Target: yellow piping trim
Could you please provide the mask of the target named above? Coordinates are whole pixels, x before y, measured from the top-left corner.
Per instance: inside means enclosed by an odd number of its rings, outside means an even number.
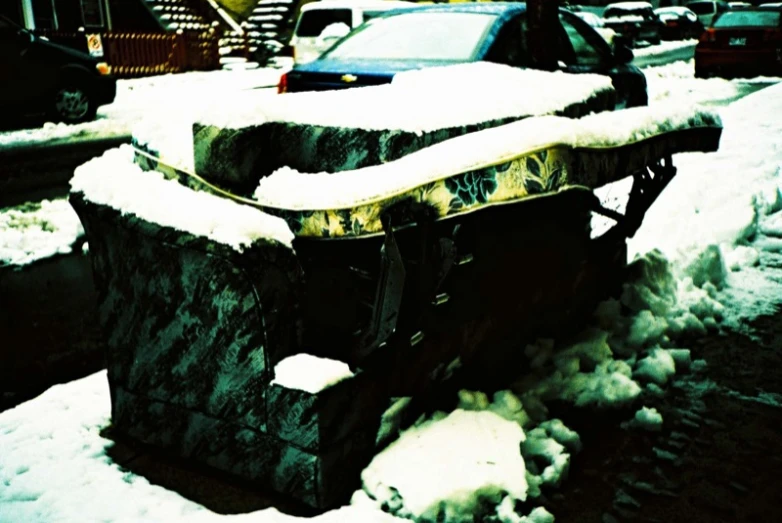
[[[555,149],[559,148],[568,150],[581,149],[601,151],[625,146],[638,144],[666,134],[662,133],[650,136],[643,139],[612,146],[574,146],[560,142],[554,142],[515,154],[490,163],[472,165],[456,173],[439,177],[416,186],[382,196],[378,196],[360,203],[340,206],[319,208],[304,208],[300,209],[286,208],[264,203],[236,195],[210,183],[199,175],[182,168],[173,166],[163,160],[133,146],[134,151],[156,162],[192,177],[215,192],[239,202],[257,207],[299,212],[314,211],[324,211],[344,209],[352,209],[373,204],[414,190],[425,185],[475,170],[493,167],[550,149]],[[683,131],[698,129],[721,129],[720,127],[706,126],[700,126],[678,130]]]

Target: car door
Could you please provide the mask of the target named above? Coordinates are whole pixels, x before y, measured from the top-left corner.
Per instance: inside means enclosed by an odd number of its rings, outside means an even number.
[[[572,73],[589,73],[606,75],[611,77],[617,93],[617,108],[641,105],[645,105],[648,101],[645,78],[638,68],[629,63],[621,63],[616,57],[608,44],[592,27],[572,13],[561,11],[559,16],[562,29],[561,33],[554,39],[553,45],[557,45],[558,56],[561,67],[564,71]]]

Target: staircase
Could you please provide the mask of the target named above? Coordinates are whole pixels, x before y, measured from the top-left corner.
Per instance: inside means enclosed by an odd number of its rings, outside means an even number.
[[[222,32],[220,43],[220,53],[224,56],[238,56],[257,61],[264,65],[280,53],[289,40],[291,31],[295,22],[294,17],[301,0],[259,0],[248,19],[237,24],[228,23],[210,4],[207,0],[143,0],[158,21],[162,29],[168,32],[192,32],[203,33],[213,28]]]
[[[144,0],[147,6],[157,19],[163,29],[171,32],[180,31],[190,31],[203,32],[209,29],[217,19],[216,15],[210,18],[207,11],[195,7],[201,2],[189,0]]]

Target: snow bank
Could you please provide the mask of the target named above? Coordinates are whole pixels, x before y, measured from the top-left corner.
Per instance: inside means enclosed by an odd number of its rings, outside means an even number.
[[[648,213],[638,233],[629,242],[630,257],[656,248],[672,262],[676,278],[683,287],[689,286],[688,295],[695,295],[704,292],[723,305],[723,325],[739,326],[741,319],[774,312],[782,289],[773,268],[760,266],[760,260],[775,255],[782,205],[779,176],[782,171],[782,124],[778,118],[768,116],[782,114],[782,86],[776,85],[752,94],[721,110],[724,128],[720,150],[709,154],[680,154],[675,157],[678,173]]]
[[[66,254],[72,252],[73,247],[84,232],[78,217],[66,199],[59,199],[26,204],[15,207],[0,209],[0,266],[5,265],[21,266],[58,254]]]
[[[272,383],[283,387],[300,390],[315,394],[343,380],[354,376],[348,365],[343,362],[302,353],[287,357],[274,366],[274,378]]]
[[[641,48],[634,48],[633,51],[634,56],[638,57],[643,56],[648,56],[670,52],[675,50],[691,48],[693,49],[697,44],[697,40],[693,39],[688,40],[664,41],[657,45]],[[648,71],[644,68],[644,72]]]
[[[536,149],[555,146],[596,148],[610,147],[638,141],[667,132],[696,128],[721,126],[719,115],[713,111],[686,103],[670,103],[651,108],[645,107],[592,114],[579,119],[550,116],[535,117],[454,138],[415,152],[389,163],[344,172],[308,174],[286,167],[279,169],[267,177],[262,178],[254,196],[261,204],[288,209],[329,209],[360,205],[384,198],[439,179],[478,168],[505,162]]]
[[[536,71],[483,62],[428,68],[396,74],[392,84],[321,92],[286,93],[270,99],[243,95],[211,105],[208,113],[200,116],[199,123],[227,128],[236,128],[276,121],[336,127],[376,130],[400,130],[418,133],[506,118],[550,114],[573,104],[584,102],[594,96],[614,91],[609,77],[599,75]],[[488,86],[492,86],[492,96],[475,96]],[[539,85],[547,85],[543,92]],[[470,104],[462,103],[469,98]]]
[[[106,152],[102,157],[96,158],[77,168],[71,183],[72,192],[82,192],[87,199],[139,217],[148,221],[180,230],[198,236],[205,236],[217,242],[228,245],[240,252],[255,241],[262,238],[276,241],[290,247],[294,235],[282,219],[268,215],[256,209],[204,192],[192,190],[173,180],[167,180],[158,172],[145,172],[133,163],[133,149],[127,145]]]

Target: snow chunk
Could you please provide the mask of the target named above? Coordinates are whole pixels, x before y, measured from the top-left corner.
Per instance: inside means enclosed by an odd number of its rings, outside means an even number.
[[[555,517],[543,507],[537,507],[531,511],[529,515],[525,516],[520,516],[516,513],[513,499],[509,497],[505,497],[502,502],[497,508],[496,514],[499,519],[499,523],[554,523]]]
[[[346,363],[331,359],[318,357],[308,354],[300,353],[281,360],[274,368],[274,379],[271,383],[287,388],[301,390],[315,394],[337,383],[355,376]]]
[[[133,163],[133,149],[128,145],[109,151],[77,168],[71,183],[71,191],[83,193],[88,200],[109,206],[126,214],[133,214],[147,221],[170,227],[198,236],[204,236],[229,246],[240,252],[255,241],[261,239],[273,240],[291,248],[293,235],[285,221],[248,206],[204,192],[190,189],[173,180],[166,180],[161,173],[143,170]]]
[[[654,408],[649,408],[644,406],[635,413],[634,417],[630,422],[621,424],[624,428],[635,427],[654,432],[659,432],[662,428],[663,419],[661,414]]]
[[[570,465],[570,454],[565,451],[565,447],[552,438],[543,427],[537,427],[527,433],[527,437],[520,447],[530,473],[540,478],[536,481],[537,485],[556,487],[567,477]],[[543,462],[545,465],[542,470],[537,470],[538,466],[532,463],[533,459],[536,463]]]
[[[650,351],[648,356],[642,359],[633,373],[633,376],[641,379],[654,382],[660,385],[665,384],[671,376],[675,374],[676,369],[674,360],[672,356],[667,350],[656,348]]]
[[[684,271],[692,278],[694,286],[701,288],[707,283],[710,283],[718,289],[724,288],[726,284],[727,274],[727,269],[720,248],[715,245],[708,245]]]
[[[504,419],[494,413],[485,411],[467,411],[458,409],[441,419],[427,421],[404,432],[397,441],[376,456],[362,474],[363,487],[373,499],[382,504],[392,513],[403,517],[436,521],[463,521],[466,514],[475,514],[485,500],[491,501],[494,506],[499,505],[504,495],[523,502],[527,498],[527,486],[524,463],[518,446],[525,440],[524,432],[518,424]]]
[[[760,257],[758,250],[749,246],[737,246],[725,253],[725,265],[732,271],[738,271],[744,268],[754,267],[758,265]]]
[[[580,372],[566,377],[559,370],[545,379],[537,386],[536,391],[544,400],[557,399],[570,402],[577,406],[594,406],[603,407],[622,406],[634,400],[641,392],[640,386],[631,379],[631,368],[626,362],[619,360],[606,360],[597,365],[594,371],[589,373]]]
[[[78,239],[83,236],[84,231],[77,215],[66,199],[46,200],[39,203],[29,203],[15,207],[0,209],[0,266],[5,265],[22,266],[58,254],[66,254],[71,252]]]

